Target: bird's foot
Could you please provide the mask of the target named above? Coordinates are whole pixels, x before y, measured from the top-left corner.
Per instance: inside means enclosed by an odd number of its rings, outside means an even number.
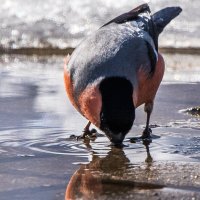
[[[145,128],[145,130],[144,130],[142,135],[141,138],[142,139],[152,139],[152,135],[151,137],[152,133],[152,130],[149,128]]]
[[[88,139],[94,141],[95,140],[97,136],[97,132],[96,129],[90,129],[92,130],[86,129],[84,129],[83,134],[79,136],[76,137],[77,141],[80,140],[84,139],[82,140]]]
[[[150,144],[152,141],[152,130],[149,128],[145,128],[145,129],[142,134],[142,136],[138,137],[134,137],[130,139],[131,144],[132,143],[135,143],[141,141],[144,143],[142,144]]]

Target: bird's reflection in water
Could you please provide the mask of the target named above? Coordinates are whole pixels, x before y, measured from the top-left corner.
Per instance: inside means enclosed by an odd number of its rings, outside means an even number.
[[[130,161],[126,156],[122,148],[111,147],[111,149],[107,155],[107,156],[103,158],[99,156],[96,152],[92,151],[92,161],[88,164],[84,164],[74,173],[69,182],[67,186],[66,192],[65,199],[98,199],[105,195],[111,195],[119,193],[118,192],[125,193],[131,190],[136,187],[143,187],[138,183],[136,183],[127,179],[127,175],[131,173],[129,170],[131,165]],[[150,154],[149,147],[150,141],[143,141],[143,145],[145,146],[147,152],[147,156],[145,160],[147,169],[146,170],[150,167],[153,160]],[[87,148],[91,149],[90,142],[85,142]]]
[[[147,156],[145,160],[146,163],[150,165],[151,165],[151,164],[153,161],[153,159],[150,153],[150,151],[149,146],[152,141],[147,139],[148,140],[143,140],[143,145],[145,146],[147,154]]]

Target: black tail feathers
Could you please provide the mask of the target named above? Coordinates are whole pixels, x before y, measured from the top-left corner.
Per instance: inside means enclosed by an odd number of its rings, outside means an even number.
[[[169,7],[165,8],[153,14],[152,17],[154,23],[157,29],[157,33],[160,34],[168,23],[173,19],[179,15],[181,13],[182,9],[179,7]]]

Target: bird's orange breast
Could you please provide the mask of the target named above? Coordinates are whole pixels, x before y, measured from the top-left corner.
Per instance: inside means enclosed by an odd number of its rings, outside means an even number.
[[[102,100],[100,92],[98,86],[94,85],[89,85],[81,94],[79,97],[79,101],[80,109],[81,113],[91,122],[96,126],[99,127],[100,125],[100,115],[102,104]]]
[[[158,60],[156,66],[155,71],[152,77],[148,77],[147,73],[146,73],[141,66],[140,70],[139,70],[137,75],[138,79],[138,84],[136,88],[134,90],[133,99],[135,107],[137,107],[145,103],[149,103],[153,102],[157,91],[164,74],[165,64],[164,65],[164,60],[161,54],[158,54]]]

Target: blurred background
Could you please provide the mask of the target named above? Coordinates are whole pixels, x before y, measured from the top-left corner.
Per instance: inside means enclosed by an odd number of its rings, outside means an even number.
[[[79,165],[91,161],[92,153],[82,142],[69,140],[70,135],[80,135],[87,122],[73,107],[66,96],[65,88],[63,82],[63,58],[74,49],[85,36],[91,33],[113,18],[132,9],[140,4],[148,2],[153,13],[167,6],[182,6],[183,12],[169,24],[159,38],[159,44],[166,63],[166,70],[163,81],[156,97],[155,107],[150,121],[154,125],[153,134],[160,136],[151,146],[151,153],[153,157],[152,170],[149,170],[150,165],[146,168],[145,160],[147,152],[141,143],[131,144],[126,140],[125,154],[130,161],[128,175],[137,173],[133,180],[141,182],[146,180],[137,174],[149,174],[151,183],[152,177],[164,185],[175,185],[175,192],[171,189],[163,190],[166,196],[171,199],[169,195],[177,193],[177,186],[185,185],[180,191],[180,198],[172,197],[178,199],[200,199],[192,196],[187,198],[186,194],[193,194],[200,186],[199,174],[200,148],[200,121],[199,114],[194,116],[183,113],[185,109],[199,106],[200,74],[200,11],[200,0],[154,0],[150,1],[134,0],[18,0],[0,0],[0,178],[0,200],[7,200],[13,199],[18,200],[57,200],[64,199],[67,184]],[[98,156],[106,156],[110,150],[109,140],[103,135],[90,144]],[[141,106],[137,111],[133,128],[127,137],[141,135],[145,122],[145,115]],[[176,168],[164,165],[162,161],[175,161],[172,166],[177,163]],[[182,168],[179,161],[183,162],[186,167],[191,166],[191,168]],[[112,199],[112,194],[108,193],[108,199]],[[136,168],[137,164],[143,167]],[[152,199],[156,199],[154,194]],[[185,186],[189,185],[189,189]]]
[[[39,0],[15,0],[0,0],[0,46],[1,50],[7,48],[7,49],[32,48],[58,48],[62,49],[76,46],[84,36],[85,36],[96,30],[105,23],[116,16],[128,11],[143,3],[148,2],[153,13],[164,7],[171,6],[181,6],[183,10],[180,16],[171,22],[167,27],[160,39],[160,47],[193,48],[200,48],[200,20],[200,14],[199,10],[200,4],[200,0],[154,0],[150,1],[138,0],[94,0],[96,1],[88,0],[47,0],[43,1]]]

